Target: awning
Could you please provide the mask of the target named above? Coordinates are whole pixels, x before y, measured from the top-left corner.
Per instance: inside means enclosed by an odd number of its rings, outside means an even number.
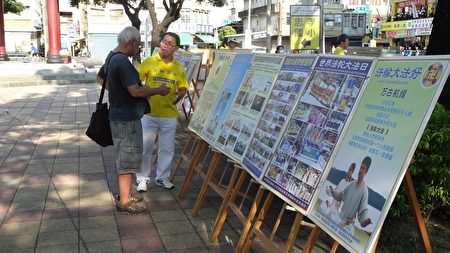
[[[210,44],[217,44],[219,43],[218,39],[210,35],[206,35],[196,34],[194,35],[203,42],[208,44],[212,43]]]
[[[189,33],[178,33],[178,34],[180,38],[180,45],[193,45],[193,39],[191,34]]]

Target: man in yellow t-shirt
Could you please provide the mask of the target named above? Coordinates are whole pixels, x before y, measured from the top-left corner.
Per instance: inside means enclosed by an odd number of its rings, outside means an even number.
[[[145,85],[152,88],[165,84],[170,88],[170,93],[166,96],[153,96],[149,101],[151,108],[151,112],[143,116],[142,120],[143,134],[143,160],[140,173],[136,173],[137,191],[142,192],[147,190],[147,185],[150,180],[150,174],[152,170],[152,155],[155,141],[158,136],[158,154],[156,166],[156,174],[155,183],[160,186],[166,189],[171,189],[175,186],[169,181],[170,173],[170,166],[174,153],[174,145],[178,112],[176,105],[185,95],[188,87],[188,84],[183,66],[175,59],[173,55],[180,45],[180,39],[178,35],[174,33],[168,32],[163,35],[160,45],[160,52],[143,61],[138,68],[139,76],[142,81],[145,81]]]
[[[334,54],[339,55],[346,55],[346,51],[349,45],[349,36],[345,34],[341,34],[338,38],[338,44],[334,52]]]

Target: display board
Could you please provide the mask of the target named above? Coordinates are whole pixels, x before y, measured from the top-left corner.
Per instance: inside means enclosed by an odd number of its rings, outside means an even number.
[[[279,197],[307,216],[348,250],[352,252],[370,252],[374,246],[380,230],[438,98],[449,75],[450,67],[450,56],[428,56],[401,58],[384,58],[320,55],[314,63],[315,56],[291,56],[236,54],[216,98],[201,98],[211,100],[207,107],[212,109],[200,136],[225,154],[239,162],[258,181]],[[207,116],[199,116],[201,124]],[[224,59],[222,64],[229,63]]]
[[[320,5],[290,5],[290,46],[291,50],[293,49],[308,50],[316,50],[320,48],[320,32],[321,26]]]
[[[233,62],[235,55],[234,53],[226,52],[215,52],[215,59],[212,65],[211,70],[206,80],[204,88],[202,92],[202,96],[205,96],[206,99],[199,99],[194,113],[191,118],[189,125],[189,129],[200,136],[203,129],[216,101],[223,84],[226,76],[230,69],[231,63]]]
[[[193,53],[180,49],[176,50],[173,55],[177,60],[184,68],[186,76],[187,79],[189,84],[190,84],[192,80],[196,80],[198,76],[200,65],[202,61],[202,53]],[[154,55],[160,52],[160,48],[159,47],[155,47],[153,51],[152,55]]]
[[[327,172],[326,179],[317,192],[308,215],[313,221],[348,250],[352,252],[371,252],[386,216],[392,203],[440,93],[448,77],[449,69],[449,55],[444,58],[422,56],[403,58],[380,58],[355,110],[341,143],[336,149],[335,155]],[[347,182],[347,186],[342,189],[337,188],[352,162],[356,165],[353,175],[353,181]]]
[[[256,127],[256,124],[261,116],[265,104],[271,91],[275,79],[285,59],[285,55],[256,54],[253,59],[235,99],[232,104],[231,108],[223,122],[223,125],[219,125],[219,131],[214,143],[214,146],[230,157],[237,161],[241,162],[243,154]]]
[[[232,65],[230,67],[217,98],[213,108],[209,116],[206,124],[206,128],[203,128],[201,135],[207,142],[213,145],[220,130],[221,129],[217,129],[222,125],[226,115],[230,108],[232,102],[237,94],[238,91],[249,67],[254,55],[252,54],[237,54],[234,58]]]
[[[174,56],[183,66],[185,70],[186,76],[189,83],[193,80],[197,80],[198,75],[200,66],[202,59],[202,53],[193,53],[183,50],[178,50],[174,52]]]
[[[305,213],[311,202],[314,193],[334,149],[345,124],[349,120],[349,115],[359,95],[361,90],[369,75],[375,58],[347,57],[322,56],[318,59],[304,92],[294,110],[278,147],[263,178],[263,182],[282,198],[299,207],[299,211]]]
[[[303,90],[317,58],[316,56],[287,55],[285,60],[278,75],[267,102],[264,107],[263,113],[258,122],[250,143],[246,151],[242,162],[244,166],[254,177],[259,178],[265,169],[277,146],[281,135],[284,131],[285,127],[297,101]]]

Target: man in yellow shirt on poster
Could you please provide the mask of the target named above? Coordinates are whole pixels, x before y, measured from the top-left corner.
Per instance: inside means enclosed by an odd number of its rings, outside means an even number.
[[[346,51],[349,46],[349,36],[345,34],[341,34],[338,38],[338,44],[334,52],[334,54],[339,55],[346,55]]]
[[[157,155],[155,184],[166,189],[173,189],[174,185],[169,181],[170,173],[170,166],[174,153],[174,144],[176,131],[177,119],[179,113],[176,105],[185,95],[188,87],[188,83],[183,66],[175,59],[173,55],[180,45],[180,39],[178,35],[171,32],[167,32],[162,37],[160,44],[160,52],[144,60],[138,68],[139,76],[142,81],[145,81],[145,85],[149,87],[158,87],[162,84],[166,84],[171,90],[167,96],[154,95],[149,101],[151,108],[151,112],[143,116],[141,121],[143,129],[143,160],[140,173],[136,173],[137,191],[142,192],[147,191],[147,185],[150,180],[150,174],[152,170],[152,157],[154,145],[157,137],[159,149]]]

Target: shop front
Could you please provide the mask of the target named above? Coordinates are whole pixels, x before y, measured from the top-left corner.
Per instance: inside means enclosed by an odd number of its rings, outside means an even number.
[[[416,0],[396,0],[398,1],[393,0],[391,9],[392,13],[387,17],[386,21],[381,23],[380,31],[382,39],[387,39],[390,41],[391,47],[398,47],[402,55],[409,56],[415,56],[425,54],[431,33],[435,6],[438,1]]]

